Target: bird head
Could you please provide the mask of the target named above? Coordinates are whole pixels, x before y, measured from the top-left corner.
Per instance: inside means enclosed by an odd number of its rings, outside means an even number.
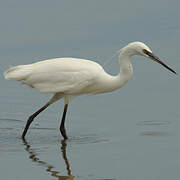
[[[129,55],[129,56],[138,55],[139,55],[149,58],[154,61],[160,64],[175,74],[178,74],[175,71],[163,62],[162,61],[162,60],[153,54],[151,50],[148,46],[141,42],[134,42],[130,43],[126,46],[123,48],[122,49],[124,52],[125,53]]]

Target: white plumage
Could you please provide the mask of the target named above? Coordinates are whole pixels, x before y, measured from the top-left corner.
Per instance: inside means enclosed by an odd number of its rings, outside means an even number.
[[[5,78],[9,80],[16,80],[29,86],[33,88],[42,93],[53,93],[54,95],[48,103],[36,112],[31,116],[29,118],[22,136],[24,138],[30,124],[37,115],[51,104],[63,97],[65,98],[65,108],[62,120],[61,127],[61,132],[64,138],[67,138],[64,126],[65,117],[67,109],[68,104],[71,96],[75,95],[88,94],[93,94],[109,92],[117,89],[123,86],[131,77],[133,73],[132,65],[130,60],[131,56],[136,55],[141,55],[150,58],[155,61],[159,63],[174,73],[177,73],[165,64],[157,57],[153,55],[149,47],[143,43],[139,42],[133,42],[122,48],[119,57],[120,71],[118,75],[114,76],[107,74],[101,66],[95,62],[89,60],[73,58],[63,58],[51,59],[27,65],[21,65],[10,68],[4,72]]]
[[[101,66],[95,62],[87,60],[82,59],[70,58],[59,58],[55,59],[51,59],[43,61],[38,62],[33,64],[16,66],[9,69],[4,73],[5,78],[9,80],[16,80],[21,82],[43,93],[60,93],[72,95],[80,94],[85,93],[96,93],[97,87],[94,90],[94,92],[88,90],[87,87],[95,85],[99,81],[98,77],[106,74]]]
[[[122,83],[117,84],[115,87],[111,85],[115,79],[115,77],[111,76],[105,72],[103,68],[97,63],[93,61],[83,59],[71,58],[57,58],[55,59],[51,59],[38,62],[33,64],[25,65],[21,65],[9,68],[4,74],[5,78],[9,80],[16,80],[33,88],[42,93],[61,93],[64,95],[75,95],[86,94],[90,93],[93,94],[107,92],[111,91],[119,87]],[[109,86],[103,87],[109,82]],[[130,68],[130,70],[129,75],[133,74],[132,73]]]

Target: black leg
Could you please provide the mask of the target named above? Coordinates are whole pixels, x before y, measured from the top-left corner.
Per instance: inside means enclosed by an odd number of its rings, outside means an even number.
[[[60,127],[60,131],[62,135],[64,138],[64,139],[68,139],[67,135],[66,134],[65,125],[64,125],[65,123],[65,119],[68,106],[68,104],[65,104],[64,106],[64,110],[61,122]]]
[[[22,138],[24,141],[25,137],[25,136],[28,130],[30,125],[36,116],[42,112],[44,110],[51,104],[49,103],[46,104],[41,108],[33,114],[28,118],[27,122],[22,135]]]
[[[68,176],[70,176],[70,180],[72,176],[73,177],[71,174],[71,171],[69,162],[67,158],[66,152],[67,142],[66,144],[66,139],[63,139],[61,142],[61,148],[62,156],[66,165],[66,167]]]

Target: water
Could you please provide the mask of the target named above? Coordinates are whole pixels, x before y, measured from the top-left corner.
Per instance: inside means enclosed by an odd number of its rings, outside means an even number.
[[[180,91],[179,76],[174,75],[159,65],[142,57],[133,57],[134,76],[125,87],[115,92],[102,95],[77,97],[73,99],[68,110],[66,125],[69,138],[67,142],[63,142],[58,129],[63,109],[63,102],[57,102],[36,118],[27,135],[27,139],[23,142],[20,137],[28,116],[47,101],[52,95],[40,94],[29,88],[12,81],[6,81],[0,76],[1,87],[0,120],[0,179],[11,179],[28,180],[35,179],[44,180],[55,179],[64,180],[68,179],[85,180],[117,180],[121,179],[132,180],[150,180],[154,179],[163,180],[178,180],[180,176],[179,168],[180,164],[179,142],[180,134],[179,89]],[[2,75],[4,70],[13,65],[26,64],[49,58],[69,56],[92,59],[101,64],[106,64],[105,69],[112,74],[117,74],[119,67],[115,57],[110,63],[106,63],[117,50],[129,42],[138,40],[146,43],[152,48],[153,52],[179,73],[180,69],[179,53],[180,29],[179,1],[154,1],[145,1],[139,0],[122,2],[117,0],[109,1],[105,0],[93,1],[33,1],[26,2],[21,0],[15,2],[7,1],[1,2],[0,13],[1,28],[0,33],[1,37],[0,46],[1,51],[0,55],[1,63],[0,70]]]

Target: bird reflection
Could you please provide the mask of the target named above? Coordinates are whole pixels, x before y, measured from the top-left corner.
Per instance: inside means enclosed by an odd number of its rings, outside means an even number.
[[[63,159],[66,165],[67,173],[69,175],[65,176],[62,176],[58,174],[61,172],[55,171],[52,169],[55,168],[55,167],[51,165],[44,161],[40,160],[37,156],[37,155],[35,151],[31,149],[31,147],[26,140],[23,140],[24,145],[26,146],[25,149],[29,154],[29,159],[30,159],[34,162],[40,165],[45,167],[47,172],[50,172],[51,174],[51,176],[55,177],[59,180],[74,180],[74,176],[71,175],[71,171],[69,162],[66,155],[66,149],[67,145],[66,140],[62,140],[61,143],[61,150]]]

